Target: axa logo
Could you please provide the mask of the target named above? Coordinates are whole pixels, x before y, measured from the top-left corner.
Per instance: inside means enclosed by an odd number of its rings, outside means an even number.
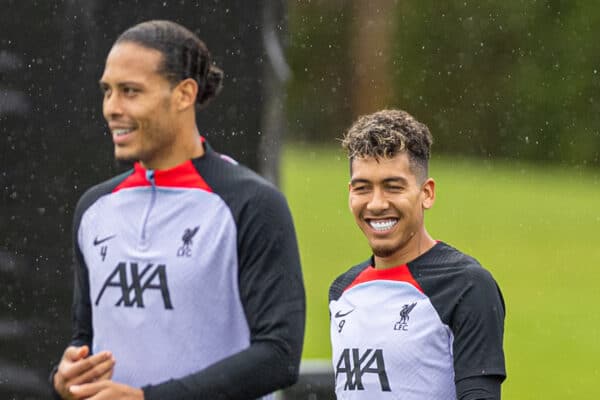
[[[400,312],[400,320],[396,322],[394,326],[394,330],[407,331],[408,329],[408,323],[410,318],[409,313],[413,310],[417,303],[415,301],[414,303],[408,304],[403,305],[403,306]]]
[[[381,391],[387,392],[391,391],[390,386],[385,367],[384,358],[382,349],[366,349],[362,354],[358,348],[345,348],[342,352],[336,366],[335,376],[336,382],[339,375],[345,376],[344,390],[365,390],[362,377],[366,374],[376,374],[379,380]]]
[[[184,232],[182,239],[183,242],[182,246],[178,248],[177,255],[179,257],[191,257],[192,255],[191,251],[192,241],[193,238],[199,229],[199,225],[194,228],[187,228]]]
[[[107,290],[120,290],[121,296],[115,304],[115,306],[132,307],[144,308],[144,293],[149,290],[156,291],[162,296],[164,308],[169,310],[173,309],[167,279],[166,267],[163,263],[157,265],[150,263],[141,269],[137,262],[120,262],[112,272],[107,277],[95,301],[95,305],[98,306],[104,295]]]

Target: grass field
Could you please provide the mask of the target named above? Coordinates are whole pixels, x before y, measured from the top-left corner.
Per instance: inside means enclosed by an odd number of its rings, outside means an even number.
[[[600,399],[600,313],[596,307],[600,307],[600,171],[573,168],[545,167],[515,162],[460,160],[433,158],[429,172],[436,180],[436,205],[426,214],[428,230],[434,238],[444,241],[475,257],[492,272],[502,289],[507,307],[505,338],[508,378],[503,387],[504,399]],[[284,153],[282,169],[282,187],[288,198],[295,221],[301,253],[308,303],[307,326],[304,359],[330,358],[327,298],[328,286],[337,275],[371,254],[348,209],[347,202],[348,165],[342,151],[291,145]]]

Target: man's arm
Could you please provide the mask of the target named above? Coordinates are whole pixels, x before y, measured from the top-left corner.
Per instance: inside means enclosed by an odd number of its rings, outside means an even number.
[[[501,396],[501,384],[505,377],[501,376],[488,375],[486,376],[479,376],[466,378],[456,382],[457,400],[500,400]]]
[[[500,387],[506,376],[503,348],[503,342],[505,307],[501,292],[490,273],[486,270],[478,266],[468,269],[468,280],[455,311],[452,326],[454,337],[454,358],[457,398],[461,400],[500,399]]]

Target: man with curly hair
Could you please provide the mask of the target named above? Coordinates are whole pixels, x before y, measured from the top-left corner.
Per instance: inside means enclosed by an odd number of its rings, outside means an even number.
[[[462,399],[500,399],[500,387],[506,376],[503,349],[503,337],[505,309],[502,295],[492,276],[473,258],[441,241],[434,240],[424,226],[424,212],[433,206],[435,199],[435,181],[427,174],[432,138],[428,128],[405,111],[397,110],[384,110],[358,118],[342,140],[350,161],[349,205],[358,226],[366,237],[373,254],[369,259],[351,268],[334,281],[329,292],[333,361],[338,399]]]

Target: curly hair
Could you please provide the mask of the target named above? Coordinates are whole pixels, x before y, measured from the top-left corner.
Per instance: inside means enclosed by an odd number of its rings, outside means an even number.
[[[431,133],[426,125],[418,121],[410,114],[402,110],[382,110],[371,114],[362,116],[348,129],[342,141],[342,146],[347,152],[351,164],[354,158],[374,158],[378,160],[382,158],[391,158],[405,151],[409,158],[411,171],[424,180],[428,174],[428,161],[430,157],[430,148],[433,141]]]

